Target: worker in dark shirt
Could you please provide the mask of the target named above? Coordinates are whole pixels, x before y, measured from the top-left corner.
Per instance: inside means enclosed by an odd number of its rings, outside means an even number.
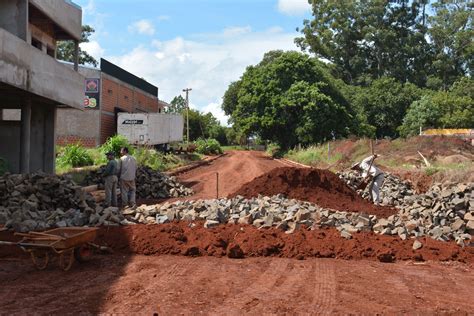
[[[116,191],[118,182],[117,174],[118,172],[118,168],[116,160],[114,158],[114,153],[109,151],[106,155],[108,160],[105,170],[103,174],[105,186],[105,203],[106,207],[111,206],[117,206],[117,195]]]

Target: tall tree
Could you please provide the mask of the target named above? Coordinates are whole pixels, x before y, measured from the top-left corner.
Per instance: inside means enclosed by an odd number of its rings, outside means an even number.
[[[60,41],[57,46],[57,59],[70,62],[74,62],[74,51],[75,49],[73,41]],[[79,48],[79,64],[86,65],[86,64],[93,65],[95,68],[98,64],[98,61],[93,57],[86,52]],[[82,31],[80,43],[85,43],[89,42],[89,38],[95,31],[91,26],[87,25],[82,25]]]
[[[326,59],[335,65],[338,74],[346,83],[355,84],[367,84],[372,80],[386,76],[394,77],[401,82],[408,81],[424,85],[427,76],[426,68],[430,61],[430,50],[425,36],[426,30],[423,26],[423,7],[421,1],[397,0],[374,0],[360,1],[356,0],[338,1],[325,0],[321,1],[312,0],[313,19],[304,21],[304,26],[301,31],[304,36],[294,40],[303,49],[314,53],[317,57]]]
[[[270,52],[265,55],[261,63],[255,66],[248,67],[241,79],[238,93],[232,92],[238,96],[237,104],[231,115],[235,128],[244,135],[256,134],[265,140],[270,140],[278,143],[284,148],[289,148],[299,143],[306,144],[318,142],[331,138],[333,131],[338,136],[346,136],[351,130],[353,122],[353,117],[346,100],[339,91],[322,63],[304,54],[296,52]]]
[[[184,112],[186,108],[186,101],[180,94],[179,96],[175,96],[170,103],[170,106],[166,107],[165,109],[165,113],[184,113]]]
[[[439,0],[432,5],[435,14],[428,19],[430,24],[429,34],[432,40],[435,56],[434,67],[435,75],[442,80],[443,88],[446,89],[455,81],[465,75],[474,76],[474,31],[473,27],[474,11],[474,4],[472,1],[454,0]]]

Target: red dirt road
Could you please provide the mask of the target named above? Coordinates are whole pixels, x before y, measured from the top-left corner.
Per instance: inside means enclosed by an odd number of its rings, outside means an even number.
[[[212,162],[208,165],[191,170],[178,177],[181,183],[190,187],[194,190],[195,194],[187,199],[207,199],[216,198],[216,173],[219,172],[219,197],[225,197],[240,188],[241,186],[259,176],[273,169],[284,166],[285,165],[276,160],[272,159],[261,152],[253,151],[229,151],[226,155]]]
[[[302,260],[268,257],[241,259],[206,257],[193,258],[178,256],[132,256],[111,255],[101,256],[86,264],[74,265],[71,271],[64,272],[52,267],[45,271],[36,271],[26,260],[14,261],[0,260],[0,307],[2,314],[95,314],[100,313],[177,315],[206,314],[220,315],[305,314],[354,313],[359,314],[454,313],[474,314],[472,296],[474,273],[472,267],[458,263],[429,263],[418,264],[407,262],[387,264],[369,261],[326,259],[312,259]]]

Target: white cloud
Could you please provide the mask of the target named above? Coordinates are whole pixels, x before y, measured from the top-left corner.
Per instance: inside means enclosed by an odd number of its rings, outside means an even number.
[[[79,45],[82,50],[86,51],[86,52],[97,60],[98,60],[102,57],[103,57],[105,51],[100,45],[97,41],[92,41],[88,42],[82,43]]]
[[[293,41],[297,33],[286,33],[275,27],[266,31],[258,32],[253,31],[248,27],[235,27],[211,34],[207,37],[200,35],[191,39],[179,37],[164,41],[154,40],[147,46],[138,46],[126,54],[117,56],[106,56],[109,60],[138,76],[143,78],[159,87],[159,98],[169,102],[174,96],[182,94],[182,89],[188,87],[193,89],[190,93],[190,104],[194,104],[199,110],[213,113],[222,123],[226,123],[227,119],[220,107],[222,96],[231,82],[238,80],[248,66],[260,62],[265,52],[276,49],[287,50],[297,50]],[[236,36],[222,36],[231,33]]]
[[[303,15],[308,12],[310,12],[311,7],[307,0],[278,0],[278,10],[282,13],[286,14],[287,15],[298,16]]]
[[[155,30],[153,25],[151,21],[144,19],[137,21],[128,26],[128,30],[131,32],[136,32],[140,34],[151,35],[155,34]]]

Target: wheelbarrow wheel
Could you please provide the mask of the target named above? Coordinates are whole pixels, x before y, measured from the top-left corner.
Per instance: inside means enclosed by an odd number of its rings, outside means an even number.
[[[32,261],[35,266],[38,270],[43,270],[48,266],[49,260],[49,253],[46,251],[31,251],[30,254]]]
[[[74,249],[69,249],[71,250],[66,250],[62,252],[59,256],[59,266],[62,270],[67,271],[71,268],[74,261]]]
[[[82,263],[90,261],[90,260],[92,257],[93,251],[91,246],[87,244],[84,244],[74,249],[74,257],[78,262]]]

